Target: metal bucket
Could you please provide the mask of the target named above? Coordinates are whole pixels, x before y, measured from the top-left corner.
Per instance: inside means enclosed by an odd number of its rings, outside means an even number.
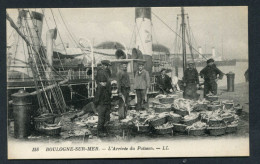
[[[13,103],[14,122],[14,137],[17,138],[24,138],[30,135],[31,133],[31,108],[32,102],[31,104],[30,94],[26,92],[23,90],[19,90],[18,92],[12,95]]]

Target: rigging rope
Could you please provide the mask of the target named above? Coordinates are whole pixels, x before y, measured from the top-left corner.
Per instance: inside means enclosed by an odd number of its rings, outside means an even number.
[[[73,41],[75,42],[76,46],[80,46],[79,45],[75,39],[73,38],[72,34],[69,30],[67,26],[61,13],[58,7],[58,11],[62,20],[62,21],[65,26],[65,27],[67,30]]]
[[[141,36],[139,30],[140,29],[143,22],[144,21],[142,21],[139,26],[139,29],[137,25],[137,31],[140,38],[141,44],[143,48],[144,51],[145,51],[145,50]],[[136,47],[136,48],[140,49],[137,47]],[[146,52],[142,52],[144,53]]]
[[[57,32],[61,41],[66,54],[67,56],[68,54],[63,41],[60,34],[59,30],[57,30]],[[56,20],[55,20],[53,12],[51,8],[50,9],[55,25],[57,29],[58,28],[57,25]],[[60,65],[61,64],[63,71],[64,69],[64,68],[60,58],[59,54],[57,55],[60,61]]]
[[[157,18],[167,27],[179,37],[182,38],[177,32],[176,32],[167,24],[158,16],[153,12],[151,13]],[[207,60],[207,58],[203,55],[198,52],[193,46],[192,49],[193,49],[200,54],[203,58]],[[187,44],[188,44],[186,41],[184,42]]]
[[[136,27],[136,23],[135,23],[131,37],[131,38],[129,45],[129,49],[132,45],[132,40],[134,37]],[[128,48],[127,50],[127,54],[126,55],[128,54]]]

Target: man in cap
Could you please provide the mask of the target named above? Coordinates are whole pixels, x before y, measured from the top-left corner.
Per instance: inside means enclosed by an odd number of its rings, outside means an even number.
[[[135,72],[134,83],[134,88],[136,91],[137,101],[137,105],[136,109],[139,110],[143,109],[143,106],[145,101],[146,93],[148,92],[150,85],[150,79],[149,74],[144,68],[144,64],[143,62],[139,62],[138,65],[138,69],[136,73]]]
[[[210,92],[215,95],[217,94],[217,81],[222,79],[224,74],[218,69],[214,63],[214,61],[213,59],[209,59],[208,61],[207,59],[207,66],[200,71],[200,74],[201,78],[204,78],[204,98]]]
[[[170,93],[170,90],[173,89],[172,84],[172,80],[166,73],[166,69],[164,68],[162,68],[161,73],[157,78],[157,85],[159,86],[160,92],[160,93],[165,94]]]
[[[130,80],[129,75],[127,71],[127,68],[128,64],[129,63],[125,62],[121,64],[121,69],[118,71],[117,76],[117,80],[118,92],[119,96],[123,98],[125,102],[126,106],[126,110],[128,109],[129,101],[130,84]]]
[[[197,69],[194,67],[194,63],[193,61],[189,61],[188,63],[188,67],[184,72],[183,80],[183,84],[184,88],[183,97],[189,99],[197,99],[198,97],[197,90],[197,86],[199,83],[199,78]]]
[[[98,112],[98,135],[101,137],[106,136],[104,125],[106,122],[110,120],[111,99],[111,93],[109,85],[110,81],[109,80],[109,76],[107,73],[106,68],[109,64],[110,62],[107,60],[103,60],[101,61],[102,67],[101,65],[100,70],[98,70],[96,78],[97,87],[95,96],[94,101],[94,103]]]

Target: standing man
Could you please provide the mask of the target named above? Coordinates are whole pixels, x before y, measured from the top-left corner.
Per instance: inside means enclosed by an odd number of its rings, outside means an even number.
[[[183,84],[184,88],[183,97],[189,99],[196,99],[198,98],[197,89],[197,85],[199,85],[199,78],[197,69],[194,66],[194,62],[190,61],[188,63],[188,68],[185,70],[183,78]]]
[[[161,73],[158,77],[157,80],[157,84],[159,87],[161,95],[162,94],[166,94],[170,93],[170,90],[173,89],[172,84],[172,79],[166,74],[166,70],[164,67],[161,71]]]
[[[140,110],[144,108],[143,105],[144,105],[146,93],[148,92],[150,85],[150,79],[149,74],[144,68],[144,64],[143,62],[139,62],[138,65],[138,69],[136,73],[135,72],[134,85],[134,89],[136,90],[137,102],[137,110]]]
[[[210,92],[215,95],[217,94],[217,81],[222,79],[224,74],[218,69],[214,63],[214,61],[213,59],[209,59],[208,61],[207,59],[207,66],[203,69],[200,72],[201,79],[202,78],[204,78],[204,98]]]
[[[96,80],[97,86],[96,95],[95,93],[94,103],[97,109],[98,113],[98,134],[101,138],[102,137],[106,136],[104,125],[104,124],[110,120],[111,99],[111,93],[109,85],[109,77],[106,71],[106,67],[109,65],[109,61],[108,60],[104,60],[100,62],[102,65],[100,69],[98,70]]]
[[[123,98],[126,106],[124,113],[125,114],[128,109],[129,104],[129,100],[130,84],[130,80],[128,72],[127,74],[127,69],[128,63],[126,62],[124,63],[122,63],[121,68],[122,69],[118,71],[117,76],[117,80],[118,92],[119,96]],[[126,115],[122,116],[125,117],[125,116]]]

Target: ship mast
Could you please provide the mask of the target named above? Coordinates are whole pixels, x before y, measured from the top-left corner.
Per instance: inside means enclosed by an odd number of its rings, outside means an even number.
[[[184,72],[186,68],[186,48],[185,33],[186,27],[185,20],[184,7],[181,7],[181,15],[182,21],[181,25],[182,31],[182,43],[183,59],[183,74],[184,76]]]

